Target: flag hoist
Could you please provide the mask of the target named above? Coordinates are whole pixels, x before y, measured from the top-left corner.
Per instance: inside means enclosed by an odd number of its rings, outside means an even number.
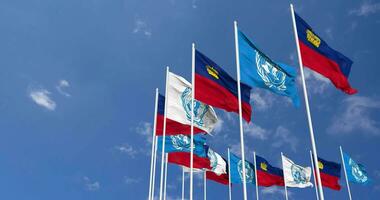
[[[293,6],[293,4],[290,4],[292,18],[294,33],[295,38],[296,42],[298,57],[300,73],[301,73],[302,86],[303,86],[304,99],[305,103],[308,122],[309,129],[313,155],[314,163],[318,163],[317,149],[316,146],[314,136],[312,121],[309,105],[308,95],[305,80],[303,68],[303,64],[300,49],[298,37],[297,27],[295,19],[295,14]],[[319,196],[320,200],[324,200],[323,190],[321,184],[318,184],[318,186]],[[319,167],[316,167],[316,176],[318,181],[316,182],[321,183]]]

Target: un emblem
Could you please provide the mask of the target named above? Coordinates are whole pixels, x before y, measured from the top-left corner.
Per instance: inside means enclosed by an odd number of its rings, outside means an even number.
[[[296,184],[306,184],[308,181],[305,170],[301,167],[294,164],[291,167],[291,173],[294,180]]]
[[[248,162],[244,162],[246,171],[246,182],[249,183],[253,183],[254,181],[254,171],[251,167]],[[237,165],[239,174],[241,180],[243,180],[243,170],[242,166],[243,168],[242,160],[240,160]]]
[[[203,127],[204,125],[204,120],[203,120],[205,115],[209,110],[209,106],[198,101],[194,99],[194,124],[199,125],[197,126]],[[191,103],[192,99],[191,94],[192,90],[188,87],[182,92],[181,97],[182,105],[186,113],[187,120],[191,122],[191,110],[192,108]]]
[[[208,157],[210,160],[210,165],[212,169],[210,170],[215,171],[215,168],[216,170],[218,164],[217,159],[216,153],[212,150],[209,147],[208,152]]]
[[[368,181],[368,178],[365,171],[364,171],[362,167],[355,162],[350,158],[349,163],[349,164],[351,167],[352,174],[356,181],[360,183],[364,183]]]
[[[286,89],[285,81],[286,77],[286,74],[275,67],[264,57],[260,55],[260,52],[256,51],[255,50],[256,54],[255,60],[256,60],[257,71],[259,75],[264,82],[266,86],[270,88],[274,88],[280,91],[285,91]]]
[[[180,134],[181,135],[171,135],[170,138],[173,146],[176,150],[181,151],[190,151],[190,138],[184,135]]]

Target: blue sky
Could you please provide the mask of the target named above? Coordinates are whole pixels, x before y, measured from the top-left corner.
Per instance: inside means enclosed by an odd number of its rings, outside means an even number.
[[[63,1],[31,0],[0,0],[0,198],[21,200],[66,199],[78,200],[119,199],[146,199],[148,191],[150,157],[150,139],[154,107],[154,91],[157,86],[163,93],[166,64],[170,66],[172,71],[190,80],[191,43],[195,41],[199,50],[211,58],[232,75],[236,76],[233,31],[233,20],[238,20],[240,29],[263,51],[273,59],[297,66],[296,53],[288,1],[262,0],[258,1],[176,0],[113,0],[67,0]],[[339,145],[357,161],[364,164],[373,180],[372,186],[351,185],[353,199],[376,199],[380,194],[380,162],[377,155],[380,139],[380,106],[378,69],[380,45],[380,2],[371,0],[343,1],[293,1],[297,12],[334,48],[343,53],[354,61],[350,77],[351,85],[359,90],[358,95],[348,96],[335,89],[330,82],[310,71],[306,72],[318,151],[319,155],[326,160],[340,162]],[[310,143],[304,105],[295,109],[287,99],[260,89],[252,89],[253,124],[245,125],[246,155],[251,160],[253,150],[276,166],[280,166],[280,151],[301,165],[310,165],[309,151]],[[217,110],[220,121],[218,128],[207,141],[216,151],[226,157],[228,146],[235,152],[239,151],[238,115]],[[168,180],[168,199],[177,199],[180,195],[180,169],[170,164]],[[227,187],[208,181],[208,199],[228,199]],[[259,188],[262,199],[283,199],[282,188]],[[312,199],[314,188],[304,189],[289,189],[292,199]],[[329,199],[347,199],[345,183],[343,178],[340,182],[344,188],[339,192],[325,189],[325,197]],[[202,182],[198,175],[195,182],[196,199],[202,198]],[[241,199],[242,188],[238,185],[233,188],[234,199]],[[254,187],[249,185],[249,198],[253,199]]]

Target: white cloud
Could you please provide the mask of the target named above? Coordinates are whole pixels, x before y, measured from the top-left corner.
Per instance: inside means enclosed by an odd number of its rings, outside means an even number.
[[[330,80],[326,78],[318,73],[310,70],[311,69],[305,68],[304,69],[304,74],[308,91],[314,94],[324,94],[327,88],[330,87],[334,87],[330,85]],[[302,84],[301,80],[301,76],[298,77],[298,81],[301,85]]]
[[[197,7],[197,0],[192,0],[192,8],[196,9]]]
[[[285,196],[285,191],[283,187],[264,187],[264,188],[260,190],[263,195],[271,195],[269,196],[278,195]],[[288,189],[287,194],[288,192],[288,197],[292,196],[292,194]]]
[[[325,29],[325,33],[329,39],[333,39],[333,37],[332,28],[330,27]]]
[[[343,111],[337,113],[340,113],[334,117],[332,122],[330,126],[327,131],[331,134],[345,134],[350,133],[356,130],[360,131],[362,133],[366,133],[374,135],[379,135],[380,133],[379,122],[371,117],[371,111],[380,109],[380,101],[368,97],[358,96],[351,96],[343,100]]]
[[[142,136],[146,138],[148,143],[150,144],[152,143],[153,129],[152,124],[148,122],[142,122],[136,127],[135,131]]]
[[[152,32],[151,31],[148,27],[147,23],[141,19],[136,19],[135,21],[135,25],[133,31],[134,34],[136,34],[140,33],[144,35],[149,38],[150,37],[152,36]]]
[[[290,131],[286,128],[282,126],[279,126],[276,130],[273,139],[274,143],[272,143],[272,146],[278,148],[285,146],[289,146],[292,151],[296,152],[296,148],[298,144],[299,141],[296,136],[292,135]]]
[[[37,104],[51,111],[54,111],[56,107],[56,103],[49,97],[50,93],[48,90],[44,89],[31,89],[29,93],[30,98]]]
[[[353,15],[362,16],[367,16],[371,14],[374,14],[380,11],[380,3],[373,3],[369,1],[363,1],[360,6],[359,8],[355,9],[349,11],[349,14]]]
[[[214,133],[216,134],[220,133],[223,129],[224,120],[223,120],[220,118],[219,118],[216,124],[215,125],[215,126],[213,130]]]
[[[264,111],[271,107],[273,105],[274,101],[273,95],[268,92],[261,91],[255,90],[254,93],[251,93],[250,98],[253,105],[253,110],[258,111]]]
[[[64,91],[64,89],[70,87],[70,85],[68,81],[66,80],[60,80],[57,86],[56,87],[57,91],[62,95],[68,97],[72,96],[68,93]]]
[[[262,140],[266,140],[268,137],[270,133],[269,131],[253,123],[249,123],[249,124],[244,122],[243,129],[244,129],[244,133],[254,138]]]
[[[137,178],[125,177],[124,180],[125,183],[128,184],[133,184],[140,183],[141,182],[141,178]]]
[[[126,154],[130,157],[132,158],[136,158],[135,157],[138,152],[138,151],[134,149],[131,145],[127,144],[123,144],[123,145],[113,147],[121,153]]]
[[[83,180],[85,185],[86,190],[91,191],[96,191],[100,189],[100,183],[98,181],[94,181],[90,180],[90,177],[89,179],[86,175],[84,178],[83,176]]]

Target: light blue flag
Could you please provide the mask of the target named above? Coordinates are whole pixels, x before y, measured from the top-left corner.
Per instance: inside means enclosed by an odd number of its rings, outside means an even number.
[[[300,102],[298,95],[296,84],[296,71],[293,67],[280,63],[276,63],[274,62],[257,48],[240,30],[238,36],[239,48],[240,68],[241,82],[242,82],[252,87],[258,87],[262,88],[267,89],[277,94],[290,97],[293,103],[297,108],[299,106]]]
[[[370,180],[366,171],[363,165],[356,163],[350,156],[345,153],[343,153],[344,162],[346,170],[346,175],[348,179],[350,182],[359,183],[365,185],[369,184],[370,182]]]
[[[181,134],[176,134],[178,135],[173,135],[165,136],[165,151],[166,153],[177,152],[191,152],[190,143],[191,139],[190,136]],[[208,146],[204,143],[206,143],[206,139],[199,134],[195,135],[194,136],[194,154],[200,157],[207,157],[207,152]],[[162,142],[163,136],[159,136],[158,139],[158,150],[161,150],[162,146]]]
[[[243,173],[242,171],[243,163],[241,159],[235,155],[231,153],[230,156],[230,167],[231,179],[231,183],[243,183]],[[253,164],[248,162],[249,161],[245,161],[246,175],[246,183],[253,184],[255,183],[255,177],[254,166]]]

